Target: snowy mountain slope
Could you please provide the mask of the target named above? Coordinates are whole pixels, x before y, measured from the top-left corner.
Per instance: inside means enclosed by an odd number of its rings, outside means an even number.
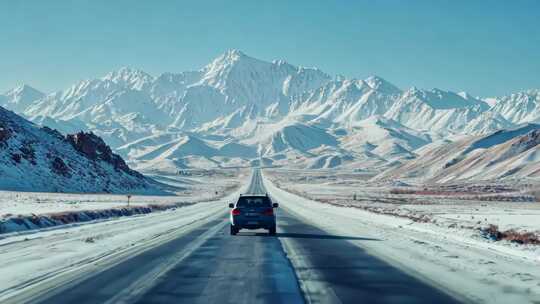
[[[128,157],[134,165],[138,167],[142,162],[144,169],[153,166],[171,171],[174,171],[174,167],[180,166],[180,168],[191,168],[194,164],[215,167],[219,167],[221,164],[226,167],[233,164],[246,166],[249,160],[258,156],[256,147],[246,145],[233,141],[220,138],[211,138],[220,140],[214,140],[206,139],[194,133],[176,132],[157,135],[153,135],[123,146],[118,149],[119,153]]]
[[[181,106],[172,114],[177,117],[173,125],[182,129],[196,128],[205,123],[214,122],[214,126],[223,117],[233,114],[241,108],[252,113],[273,117],[279,117],[288,113],[289,109],[288,102],[289,98],[310,89],[316,88],[329,80],[329,76],[317,69],[298,67],[293,66],[283,61],[266,62],[248,56],[238,50],[231,50],[220,56],[200,71],[202,75],[200,80],[187,88],[179,102]]]
[[[340,154],[331,154],[329,155],[324,155],[316,157],[312,160],[310,162],[307,166],[308,169],[328,169],[335,168],[340,166],[344,163],[353,159],[349,156],[345,156]]]
[[[22,85],[7,92],[3,95],[0,95],[0,106],[13,111],[19,112],[23,111],[31,104],[35,101],[44,98],[45,94],[30,86],[26,85]]]
[[[312,149],[324,146],[337,146],[338,142],[336,138],[325,130],[314,125],[293,119],[283,120],[277,123],[265,123],[259,122],[256,127],[242,143],[259,147],[260,154],[264,156],[269,156],[293,150],[301,154],[308,153]]]
[[[165,128],[170,121],[168,116],[160,110],[156,106],[148,93],[128,88],[124,88],[108,79],[102,80],[83,81],[64,92],[60,92],[49,95],[35,102],[24,111],[24,115],[37,122],[50,123],[54,121],[55,125],[49,127],[60,127],[59,130],[65,130],[59,125],[64,121],[72,122],[76,120],[78,126],[86,126],[86,130],[90,130],[104,137],[114,148],[128,140],[133,140],[150,134],[153,130]],[[43,120],[44,116],[53,120]],[[142,85],[137,82],[134,86]]]
[[[144,160],[173,159],[177,159],[191,155],[195,155],[210,158],[219,154],[217,149],[198,137],[191,135],[182,134],[171,140],[161,144],[146,146],[147,145],[142,145],[142,149],[132,149],[136,145],[141,145],[145,141],[138,141],[134,144],[130,144],[122,147],[120,150],[128,150],[127,154],[131,159]]]
[[[525,134],[533,130],[540,129],[540,125],[534,124],[526,124],[514,129],[507,129],[498,131],[483,137],[480,139],[473,142],[468,149],[463,152],[465,154],[476,149],[487,149],[493,146],[501,144],[506,142],[514,138]]]
[[[467,179],[482,180],[521,177],[536,178],[540,178],[540,164],[539,160],[540,146],[540,130],[536,129],[515,138],[502,144],[497,145],[478,153],[473,153],[456,164],[447,167],[432,178],[433,180],[442,182],[459,179]]]
[[[352,80],[342,79],[329,82],[317,89],[307,92],[296,99],[292,105],[293,113],[313,115],[327,120],[338,122],[345,126],[350,125],[359,120],[365,119],[374,115],[382,115],[391,107],[400,92],[397,88],[378,77],[371,77],[365,80]]]
[[[299,68],[291,65],[281,60],[270,62],[262,61],[248,56],[237,50],[231,50],[217,58],[203,69],[204,75],[201,80],[200,83],[209,85],[218,89],[228,96],[233,99],[235,104],[240,105],[251,103],[257,104],[261,108],[265,108],[271,104],[280,100],[285,96],[293,96],[311,89],[314,89],[331,79],[328,75],[317,69],[313,68]]]
[[[187,89],[187,87],[199,81],[202,76],[202,71],[186,71],[188,72],[176,73],[169,73],[171,72],[164,73],[155,78],[155,79],[151,85],[150,91],[152,96],[156,98],[165,98],[160,102],[156,102],[159,104],[165,104],[166,97],[177,96],[181,96],[183,92]]]
[[[371,153],[375,154],[385,159],[390,161],[403,158],[410,159],[414,159],[416,155],[412,152],[399,144],[395,142],[389,142],[389,141],[381,144],[371,151]]]
[[[224,114],[234,111],[235,105],[219,90],[213,87],[206,85],[198,85],[196,86],[192,86],[187,89],[182,97],[176,104],[172,111],[172,116],[174,120],[171,125],[176,128],[184,130],[188,130],[196,128],[207,122],[217,119]]]
[[[123,90],[112,93],[103,100],[103,103],[88,108],[72,117],[72,119],[76,119],[94,124],[111,125],[116,123],[129,130],[136,131],[138,127],[146,129],[152,126],[161,129],[168,125],[168,117],[155,106],[149,95],[142,91],[128,90]]]
[[[258,157],[257,147],[243,144],[236,142],[227,142],[219,147],[219,155],[226,157],[240,157],[248,159],[252,159]]]
[[[375,75],[371,76],[370,76],[364,80],[371,88],[378,92],[380,92],[389,95],[398,95],[402,93],[402,90],[397,87],[391,83],[380,77]]]
[[[109,80],[97,79],[92,80],[85,80],[73,85],[65,91],[56,92],[48,95],[43,98],[36,101],[24,110],[23,114],[29,117],[40,115],[67,120],[74,117],[81,112],[93,106],[103,103],[108,96],[116,91],[124,89],[122,86]]]
[[[442,182],[471,179],[476,180],[482,180],[512,177],[510,178],[540,177],[540,162],[538,157],[540,152],[540,126],[531,124],[517,129],[496,132],[487,136],[474,136],[451,142],[434,144],[416,151],[419,155],[416,159],[409,161],[398,167],[390,169],[377,176],[374,180],[385,180],[407,178],[414,178],[425,181]]]
[[[399,122],[407,127],[418,130],[425,130],[438,131],[442,133],[457,132],[461,131],[469,122],[477,117],[482,113],[489,110],[489,106],[484,102],[473,98],[466,99],[462,96],[455,93],[434,89],[430,91],[412,88],[403,93],[400,97],[385,114],[385,116]]]
[[[39,126],[46,126],[52,129],[58,130],[60,132],[64,134],[76,133],[81,131],[88,130],[89,126],[80,120],[76,119],[65,120],[55,119],[48,116],[35,116],[28,119]]]
[[[182,139],[185,134],[181,132],[166,132],[168,133],[163,133],[149,136],[141,138],[130,143],[119,147],[116,150],[119,154],[131,159],[135,159],[143,157],[145,155],[151,155],[153,152],[156,156],[161,153],[154,152],[159,149],[163,151],[172,146],[173,144]]]
[[[540,122],[540,90],[530,90],[528,91],[521,92],[498,98],[496,100],[492,110],[498,113],[511,122],[517,124],[531,122]]]
[[[186,167],[189,162],[183,161],[189,156],[196,156],[200,159],[204,158],[213,163],[232,162],[247,164],[249,159],[258,159],[260,155],[278,160],[286,160],[290,157],[314,157],[323,153],[322,148],[331,148],[331,152],[347,153],[339,147],[337,139],[325,130],[312,125],[293,120],[275,124],[259,122],[255,128],[240,141],[220,136],[204,136],[203,134],[187,133],[182,132],[151,136],[119,148],[119,152],[133,160],[157,163],[162,167],[166,164],[181,163]],[[324,153],[329,152],[325,149]]]
[[[105,192],[128,193],[163,193],[153,185],[152,181],[143,176],[139,173],[130,169],[120,157],[112,152],[99,137],[88,133],[79,133],[65,137],[56,131],[46,127],[41,128],[15,114],[0,107],[0,188],[4,190],[14,190],[62,192]]]
[[[491,111],[487,111],[482,113],[475,118],[468,122],[462,130],[462,133],[472,135],[477,135],[488,134],[497,131],[497,130],[508,129],[515,127],[515,125],[504,118],[503,116],[496,112]]]
[[[207,123],[203,124],[195,130],[203,132],[222,134],[224,133],[233,136],[240,136],[251,133],[257,126],[257,117],[256,108],[253,106],[242,106],[230,114],[216,119]]]
[[[109,81],[116,84],[129,89],[140,91],[144,91],[148,89],[152,85],[154,81],[154,77],[148,74],[143,71],[127,67],[123,67],[118,70],[110,72],[101,79],[104,81]]]
[[[288,149],[292,149],[300,151],[308,151],[323,145],[333,146],[337,145],[337,140],[323,130],[312,126],[300,124],[290,125],[286,126],[281,130],[275,133],[273,133],[266,149],[264,150],[263,155],[267,155],[273,153],[281,152]]]
[[[397,167],[391,168],[377,175],[373,180],[386,181],[390,181],[404,179],[413,179],[423,181],[430,179],[443,169],[449,163],[453,160],[458,158],[465,149],[469,147],[474,138],[467,138],[469,139],[460,140],[453,142],[445,142],[443,143],[437,142],[423,147],[415,152],[419,153],[417,158],[403,163]]]
[[[370,118],[357,122],[348,134],[342,138],[343,146],[353,150],[357,147],[368,144],[373,146],[372,150],[382,143],[393,141],[409,150],[413,150],[418,148],[431,142],[432,140],[428,134],[416,131],[406,127],[395,121],[381,116],[372,116]]]

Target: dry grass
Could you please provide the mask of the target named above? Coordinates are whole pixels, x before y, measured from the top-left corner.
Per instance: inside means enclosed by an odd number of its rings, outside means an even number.
[[[540,238],[538,234],[531,232],[520,232],[513,229],[508,230],[504,231],[500,231],[498,225],[490,225],[487,227],[481,229],[481,232],[487,237],[492,240],[497,241],[504,240],[520,244],[527,244],[540,245]]]

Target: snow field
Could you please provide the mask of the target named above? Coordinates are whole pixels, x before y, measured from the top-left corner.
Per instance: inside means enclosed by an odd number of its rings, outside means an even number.
[[[127,195],[100,194],[59,193],[4,191],[0,191],[0,219],[21,215],[25,216],[64,212],[74,212],[86,210],[98,210],[118,208],[127,206]],[[219,199],[239,187],[241,182],[248,175],[247,171],[230,171],[234,173],[194,173],[190,176],[166,175],[152,177],[163,183],[184,188],[173,196],[132,195],[130,199],[130,206],[144,207],[150,205],[173,205],[181,203],[189,203]]]

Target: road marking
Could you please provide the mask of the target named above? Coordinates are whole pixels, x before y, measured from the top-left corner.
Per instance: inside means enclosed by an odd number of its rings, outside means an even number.
[[[122,303],[132,303],[145,294],[149,290],[157,284],[159,280],[163,277],[178,264],[185,259],[200,247],[211,237],[224,228],[227,223],[226,221],[222,221],[217,225],[212,227],[198,237],[192,242],[188,244],[185,249],[172,256],[144,276],[141,277],[126,288],[121,291],[115,296],[108,300],[105,304]]]
[[[315,303],[324,303],[341,304],[341,301],[332,288],[332,287],[327,284],[322,276],[314,268],[295,247],[293,240],[289,239],[279,239],[285,252],[287,258],[290,262],[298,280],[298,284],[303,294],[306,303],[312,304]]]

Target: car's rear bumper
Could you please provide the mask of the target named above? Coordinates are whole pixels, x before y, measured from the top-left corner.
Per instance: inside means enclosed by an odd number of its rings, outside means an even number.
[[[276,226],[276,222],[274,217],[268,218],[246,218],[242,217],[242,218],[233,217],[231,221],[231,223],[235,228],[240,229],[269,229]]]

